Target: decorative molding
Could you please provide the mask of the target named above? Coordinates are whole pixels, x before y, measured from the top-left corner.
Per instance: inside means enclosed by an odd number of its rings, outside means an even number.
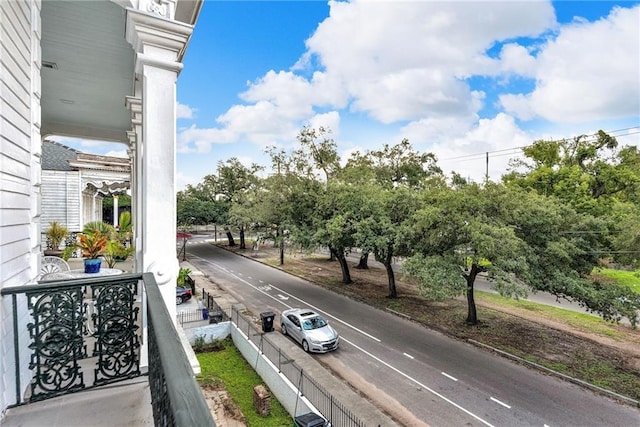
[[[128,8],[126,12],[127,17],[125,35],[126,39],[133,47],[137,53],[145,52],[145,47],[155,47],[154,52],[158,53],[157,47],[172,55],[164,55],[175,61],[181,59],[182,53],[186,46],[193,31],[193,26],[179,22],[160,18],[156,16],[133,9]]]
[[[169,283],[175,283],[176,273],[179,269],[179,264],[176,257],[163,260],[155,260],[150,263],[146,271],[154,273],[157,283],[160,287]]]
[[[175,16],[176,2],[175,0],[139,0],[138,9],[142,11],[157,15],[167,19],[173,20]]]
[[[183,68],[183,64],[179,62],[173,61],[168,61],[162,58],[153,55],[142,53],[138,53],[136,60],[136,73],[141,74],[142,72],[142,67],[146,65],[149,66],[175,72],[177,75]]]
[[[132,121],[133,126],[142,124],[142,99],[138,97],[128,96],[125,99],[125,104],[127,108],[131,111]],[[130,143],[131,141],[131,137],[127,131],[127,135],[129,138]]]

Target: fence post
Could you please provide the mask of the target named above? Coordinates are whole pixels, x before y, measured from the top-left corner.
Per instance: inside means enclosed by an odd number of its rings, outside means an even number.
[[[333,425],[334,422],[333,417],[333,404],[334,406],[333,400],[333,396],[334,395],[330,394],[330,408],[329,413],[330,421]]]

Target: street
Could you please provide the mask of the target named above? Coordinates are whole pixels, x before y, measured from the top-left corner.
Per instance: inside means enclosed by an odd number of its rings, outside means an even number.
[[[202,240],[188,246],[189,261],[213,280],[231,292],[256,314],[263,311],[281,312],[285,308],[308,306],[324,314],[342,337],[341,348],[336,352],[313,356],[360,390],[380,407],[399,418],[420,421],[434,426],[465,425],[508,426],[599,426],[608,425],[631,426],[640,424],[640,412],[635,408],[623,405],[577,386],[519,365],[465,343],[455,340],[394,315],[378,310],[336,294],[278,270],[218,248]]]

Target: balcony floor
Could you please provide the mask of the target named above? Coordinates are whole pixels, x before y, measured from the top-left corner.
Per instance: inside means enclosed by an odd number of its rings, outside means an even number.
[[[84,426],[101,427],[154,425],[148,379],[147,375],[135,379],[107,386],[99,387],[9,409],[0,423],[3,427],[43,427]]]

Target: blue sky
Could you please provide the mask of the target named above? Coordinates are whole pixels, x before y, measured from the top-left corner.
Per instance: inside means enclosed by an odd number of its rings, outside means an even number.
[[[416,150],[435,153],[442,168],[478,180],[485,176],[485,152],[489,152],[489,176],[496,181],[507,169],[509,159],[520,153],[517,149],[538,139],[567,138],[603,129],[612,133],[622,145],[640,145],[640,3],[627,1],[500,2],[472,1],[355,1],[351,2],[295,1],[226,1],[206,0],[185,57],[185,67],[178,79],[177,188],[197,184],[205,175],[215,173],[217,163],[236,156],[244,163],[270,164],[263,150],[273,144],[287,149],[296,145],[296,135],[303,125],[329,127],[343,161],[355,150],[377,149],[408,138]],[[57,139],[84,152],[117,155],[124,152],[122,146],[105,144],[88,149],[79,141]]]

